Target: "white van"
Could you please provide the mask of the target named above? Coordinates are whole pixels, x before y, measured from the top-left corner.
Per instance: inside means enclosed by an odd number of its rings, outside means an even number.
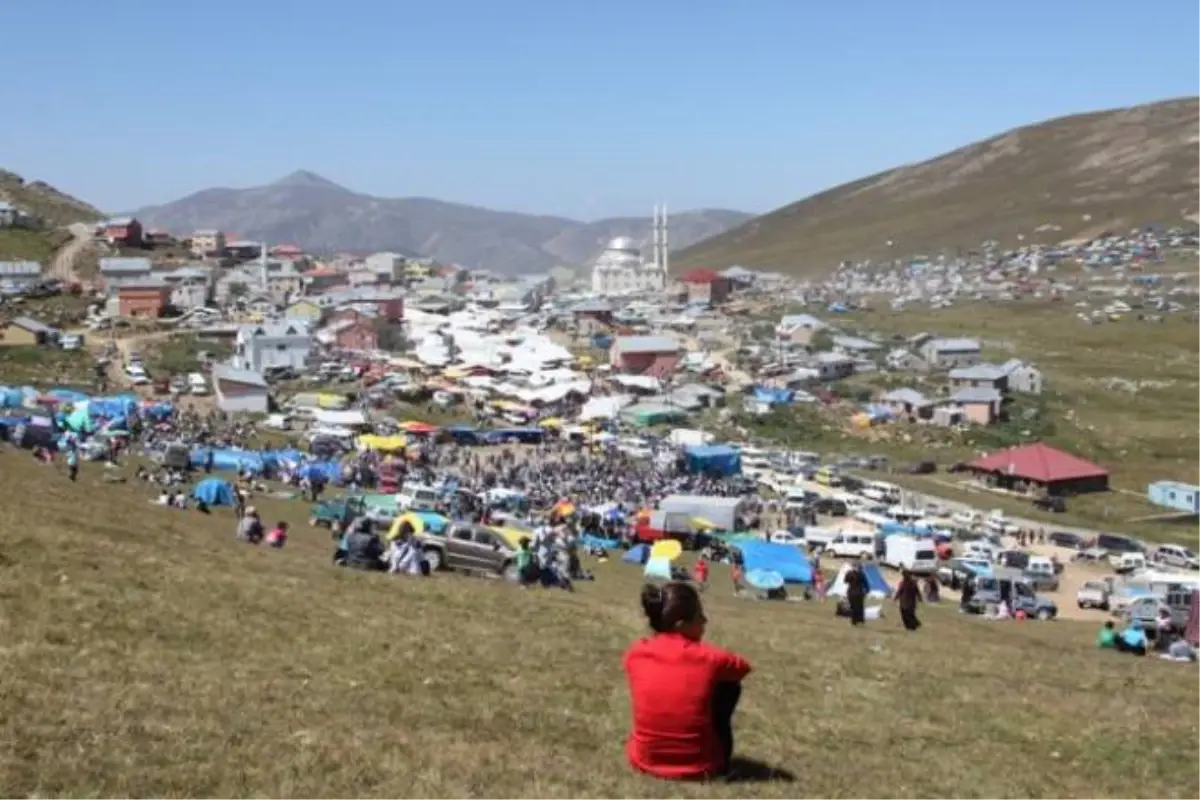
[[[420,510],[432,510],[436,505],[438,498],[438,492],[432,486],[410,481],[405,481],[396,497],[397,508],[401,511]]]
[[[884,504],[893,505],[901,502],[902,496],[902,490],[897,486],[885,482],[877,481],[872,481],[866,483],[861,493],[864,497]]]
[[[883,563],[896,569],[906,569],[916,574],[926,575],[935,572],[938,564],[935,544],[932,539],[900,535],[888,536],[884,541]]]
[[[804,539],[810,550],[817,551],[826,549],[842,534],[842,530],[816,527],[806,527],[804,530]]]
[[[873,533],[853,531],[855,532],[843,532],[833,539],[826,551],[836,558],[856,558],[875,557],[877,536]]]

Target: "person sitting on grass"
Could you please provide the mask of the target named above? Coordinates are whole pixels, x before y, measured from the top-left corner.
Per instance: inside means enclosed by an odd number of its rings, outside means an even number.
[[[634,643],[625,654],[623,665],[630,689],[633,729],[626,746],[627,760],[635,770],[658,778],[676,780],[701,780],[725,775],[730,768],[733,750],[732,718],[741,694],[741,682],[751,671],[751,665],[739,655],[702,642],[707,622],[696,588],[686,583],[669,583],[661,588],[649,584],[642,589],[641,603],[653,634]]]
[[[265,541],[268,546],[273,548],[280,549],[284,547],[287,541],[288,535],[288,523],[285,521],[279,521],[275,527],[267,535]]]
[[[1097,638],[1097,646],[1101,649],[1114,649],[1118,646],[1116,645],[1117,634],[1115,630],[1113,621],[1110,620],[1105,622],[1104,626],[1099,632]]]
[[[1115,641],[1116,649],[1121,652],[1142,656],[1147,654],[1148,639],[1138,620],[1134,620],[1118,634]]]

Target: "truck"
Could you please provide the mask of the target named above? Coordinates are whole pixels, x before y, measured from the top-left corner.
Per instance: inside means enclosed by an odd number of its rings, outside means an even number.
[[[901,535],[893,535],[882,539],[880,545],[879,560],[885,565],[896,569],[907,570],[918,575],[929,575],[936,571],[938,564],[935,543],[932,539]]]

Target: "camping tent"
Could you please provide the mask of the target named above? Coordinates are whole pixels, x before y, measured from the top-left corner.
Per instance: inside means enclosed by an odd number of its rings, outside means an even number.
[[[214,477],[209,477],[199,482],[193,490],[192,497],[197,500],[205,503],[210,506],[233,506],[233,490],[228,481]]]
[[[645,564],[648,559],[650,551],[649,545],[643,543],[639,543],[630,548],[621,558],[624,563],[636,564],[640,565]]]
[[[736,545],[742,554],[744,565],[747,572],[758,571],[769,571],[779,574],[786,583],[798,583],[807,584],[813,582],[813,571],[806,555],[795,545],[768,542],[756,539],[745,539],[740,541]]]
[[[869,597],[878,598],[885,598],[890,595],[891,590],[875,562],[860,562],[866,579]],[[827,595],[833,597],[844,597],[846,592],[845,577],[852,565],[845,562],[841,567],[835,579],[828,590]]]

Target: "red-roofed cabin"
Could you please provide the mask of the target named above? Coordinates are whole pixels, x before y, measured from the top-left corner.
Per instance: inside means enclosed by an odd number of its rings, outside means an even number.
[[[1098,465],[1040,442],[1014,447],[988,454],[966,465],[968,470],[987,477],[997,485],[1006,488],[1022,488],[1022,484],[1036,486],[1053,495],[1075,494],[1109,490],[1109,471]]]
[[[692,303],[714,305],[719,305],[727,300],[732,290],[732,282],[711,269],[701,268],[695,268],[682,274],[679,279],[685,286],[687,290],[687,302]]]
[[[154,246],[163,246],[172,244],[175,240],[166,229],[160,228],[152,228],[145,232],[144,237],[145,243]]]
[[[97,237],[103,239],[112,245],[139,246],[143,243],[143,226],[139,221],[131,217],[109,219],[98,226],[96,230]]]

